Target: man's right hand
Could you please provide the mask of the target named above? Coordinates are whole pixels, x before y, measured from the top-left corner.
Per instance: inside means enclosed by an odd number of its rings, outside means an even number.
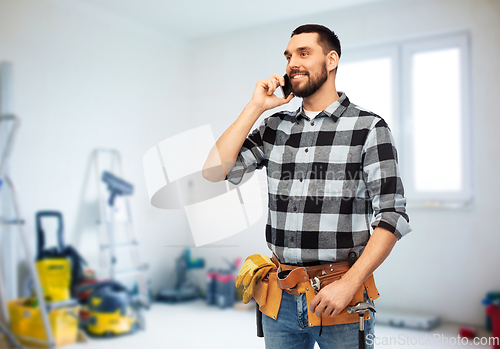
[[[242,145],[255,122],[265,111],[272,109],[287,103],[294,97],[290,95],[286,99],[277,97],[274,93],[279,86],[284,86],[284,78],[278,74],[273,74],[269,79],[258,81],[255,88],[251,101],[247,104],[242,112],[235,122],[223,133],[209,154],[203,168],[203,177],[210,181],[215,182],[223,180],[236,161],[237,157]]]
[[[287,103],[294,97],[291,93],[286,99],[277,97],[274,93],[279,86],[285,86],[285,81],[282,75],[277,74],[273,74],[269,79],[265,80],[261,80],[257,82],[252,98],[249,104],[251,104],[257,108],[262,110],[262,112],[272,109]]]

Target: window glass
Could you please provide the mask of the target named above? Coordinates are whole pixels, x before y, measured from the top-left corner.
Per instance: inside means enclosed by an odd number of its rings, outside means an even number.
[[[414,53],[412,57],[411,95],[413,146],[413,170],[415,191],[458,191],[462,189],[461,125],[460,80],[460,52],[458,48]]]
[[[336,86],[338,91],[345,92],[351,102],[371,111],[380,116],[390,125],[392,120],[392,76],[391,57],[382,58],[342,63],[341,61],[338,68],[336,80]]]

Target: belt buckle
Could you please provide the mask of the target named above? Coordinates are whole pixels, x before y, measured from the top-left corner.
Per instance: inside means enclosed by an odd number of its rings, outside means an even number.
[[[313,277],[315,278],[310,279],[310,283],[313,288],[318,292],[320,291],[321,286],[321,282],[318,277]]]

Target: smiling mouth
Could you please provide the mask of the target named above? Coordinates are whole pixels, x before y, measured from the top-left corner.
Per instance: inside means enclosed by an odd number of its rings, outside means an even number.
[[[307,71],[302,71],[296,70],[291,72],[289,76],[290,76],[292,81],[294,80],[298,80],[308,76],[309,74],[308,75]]]

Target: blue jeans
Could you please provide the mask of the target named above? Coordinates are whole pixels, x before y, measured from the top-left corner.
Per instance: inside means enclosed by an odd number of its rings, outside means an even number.
[[[321,337],[319,336],[320,326],[308,327],[308,319],[306,294],[302,294],[298,296],[291,295],[284,291],[280,308],[276,321],[264,314],[262,319],[265,343],[266,349],[313,349],[316,341],[321,349],[337,349],[341,348],[346,349],[354,349],[358,348],[359,342],[359,322],[346,324],[323,326]],[[365,337],[370,334],[370,338],[374,339],[374,327],[375,321],[374,314],[371,312],[371,320],[365,320]],[[366,343],[366,349],[373,349],[373,340]]]

